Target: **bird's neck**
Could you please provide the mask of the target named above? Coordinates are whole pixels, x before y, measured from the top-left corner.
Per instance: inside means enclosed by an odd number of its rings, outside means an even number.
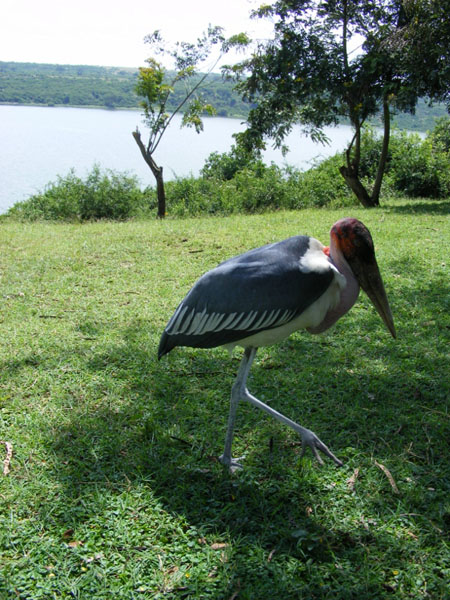
[[[330,254],[329,258],[332,263],[344,277],[346,281],[346,286],[342,289],[340,302],[338,308],[342,311],[340,316],[346,313],[355,303],[359,294],[360,287],[359,283],[345,258],[339,248],[331,244],[330,249]]]
[[[359,294],[360,287],[358,282],[351,269],[339,248],[332,241],[330,247],[325,247],[325,253],[331,262],[345,279],[345,285],[341,288],[339,301],[334,307],[329,309],[321,323],[316,328],[308,328],[308,332],[316,334],[321,333],[336,323],[339,318],[349,311],[356,301]]]

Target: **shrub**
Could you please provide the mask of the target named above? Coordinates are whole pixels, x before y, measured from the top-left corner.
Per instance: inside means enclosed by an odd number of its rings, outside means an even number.
[[[395,144],[392,150],[392,157],[390,169],[393,183],[398,190],[404,192],[408,195],[414,197],[440,197],[440,192],[439,175],[435,168],[435,162],[430,141],[429,139],[422,140],[417,134],[408,134],[404,132],[400,133],[401,140],[401,144]]]
[[[142,193],[139,187],[137,178],[123,173],[116,173],[112,171],[102,172],[98,166],[94,167],[87,177],[84,187],[84,192],[79,199],[80,216],[82,220],[103,219],[123,220],[136,215],[140,208],[143,208]]]
[[[167,200],[167,208],[169,216],[197,216],[211,214],[223,214],[220,190],[213,179],[209,181],[199,178],[190,177],[180,178],[167,182],[165,187]]]
[[[95,165],[84,181],[72,170],[64,177],[58,176],[56,181],[49,184],[39,193],[22,202],[17,203],[6,213],[13,217],[26,220],[75,220],[80,221],[98,219],[112,219],[123,220],[147,211],[149,203],[147,199],[147,193],[140,190],[137,178],[124,173],[117,173],[108,170],[103,172],[98,165]]]
[[[337,155],[324,161],[308,171],[303,172],[293,167],[281,168],[273,164],[269,166],[250,165],[236,170],[232,178],[225,178],[217,174],[213,177],[209,169],[208,176],[196,178],[182,178],[166,183],[168,214],[174,216],[197,216],[209,214],[258,213],[282,209],[299,209],[309,207],[330,205],[335,206],[348,206],[357,204],[357,200],[352,194],[339,173],[338,168],[342,161],[341,156]],[[221,155],[214,155],[215,165],[222,164]]]
[[[233,180],[235,186],[236,212],[253,213],[258,213],[270,210],[276,210],[282,208],[286,208],[289,203],[288,185],[281,169],[275,165],[267,166],[259,175],[253,168],[246,168],[237,172]]]
[[[291,179],[295,179],[296,203],[292,208],[320,207],[329,206],[352,206],[358,204],[358,201],[345,182],[339,172],[339,168],[343,163],[342,153],[339,153],[322,161],[312,168],[304,172],[298,172],[291,175]]]
[[[212,152],[206,160],[201,172],[201,176],[208,179],[211,178],[226,181],[233,179],[238,172],[248,168],[255,173],[258,177],[262,176],[267,167],[263,161],[255,154],[242,148],[243,147],[233,145],[230,151],[225,153]]]
[[[434,128],[430,135],[431,140],[433,148],[438,151],[444,152],[448,154],[450,151],[450,117],[442,117],[437,120]]]
[[[438,173],[441,194],[441,197],[445,197],[450,196],[450,117],[443,117],[436,120],[436,125],[432,132],[429,135],[435,161],[435,167]]]
[[[341,152],[304,171],[291,167],[280,168],[274,164],[267,165],[253,155],[235,147],[225,154],[213,153],[207,159],[199,177],[180,178],[166,183],[168,215],[175,216],[225,215],[235,213],[257,213],[272,210],[330,206],[335,208],[358,205],[357,201],[338,171],[344,160]],[[136,216],[155,216],[157,203],[155,188],[140,189],[136,177],[111,171],[102,171],[96,164],[84,181],[73,172],[50,184],[41,192],[13,206],[6,215],[25,220],[71,220],[114,219],[121,220]],[[450,193],[450,119],[441,119],[432,133],[424,140],[416,134],[394,131],[391,138],[383,186],[384,191],[405,193],[411,196],[434,197],[447,197]],[[363,134],[360,176],[368,186],[374,180],[381,151],[381,138],[368,127]]]
[[[449,173],[450,155],[447,148],[450,143],[450,119],[440,119],[438,123],[436,129],[424,139],[415,133],[393,131],[391,136],[385,172],[386,183],[391,185],[396,192],[401,192],[413,197],[447,197],[450,193],[450,177]],[[363,134],[360,175],[371,180],[375,178],[381,151],[382,140],[372,129],[367,128]]]
[[[48,184],[43,191],[38,193],[23,201],[16,203],[6,214],[20,219],[33,221],[46,219],[49,220],[73,220],[78,218],[78,201],[83,189],[83,183],[81,179],[75,175],[74,171],[70,171],[65,178],[58,176],[56,182]]]

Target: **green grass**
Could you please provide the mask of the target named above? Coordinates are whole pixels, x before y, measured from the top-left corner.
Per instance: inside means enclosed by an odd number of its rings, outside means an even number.
[[[445,598],[450,574],[448,538],[444,536],[449,524],[449,374],[448,351],[449,317],[448,270],[450,235],[449,202],[393,201],[380,210],[352,209],[351,214],[363,220],[372,232],[399,336],[393,341],[365,296],[326,336],[297,333],[281,345],[260,350],[251,375],[250,390],[282,412],[314,430],[346,464],[339,470],[329,461],[321,468],[308,456],[300,462],[300,443],[294,433],[250,406],[240,406],[234,451],[246,455],[244,471],[232,476],[216,461],[224,440],[229,393],[241,353],[230,358],[225,350],[177,349],[158,363],[155,355],[160,334],[175,307],[199,275],[222,260],[245,249],[298,233],[312,234],[326,242],[331,224],[345,214],[336,210],[285,212],[255,216],[76,225],[0,223],[0,439],[14,444],[9,475],[0,475],[0,598],[30,600],[61,598],[90,599],[316,599]],[[397,494],[379,463],[388,469],[399,489]]]

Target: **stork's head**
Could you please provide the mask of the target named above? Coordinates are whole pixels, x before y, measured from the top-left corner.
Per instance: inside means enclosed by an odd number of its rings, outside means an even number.
[[[396,333],[391,311],[375,256],[374,244],[370,233],[363,223],[354,218],[344,218],[335,223],[330,232],[331,245],[338,249],[343,255],[363,290],[365,291],[383,320],[386,326],[395,339]]]

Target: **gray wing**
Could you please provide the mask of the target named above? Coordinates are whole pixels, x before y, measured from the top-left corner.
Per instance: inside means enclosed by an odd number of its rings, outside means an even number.
[[[298,316],[326,291],[334,276],[332,267],[316,269],[302,269],[299,261],[309,253],[318,251],[310,249],[310,238],[306,236],[296,236],[275,244],[264,246],[227,260],[201,277],[180,304],[162,334],[158,353],[160,357],[176,346],[186,346],[207,348],[235,342],[258,332],[278,327],[292,320]]]

